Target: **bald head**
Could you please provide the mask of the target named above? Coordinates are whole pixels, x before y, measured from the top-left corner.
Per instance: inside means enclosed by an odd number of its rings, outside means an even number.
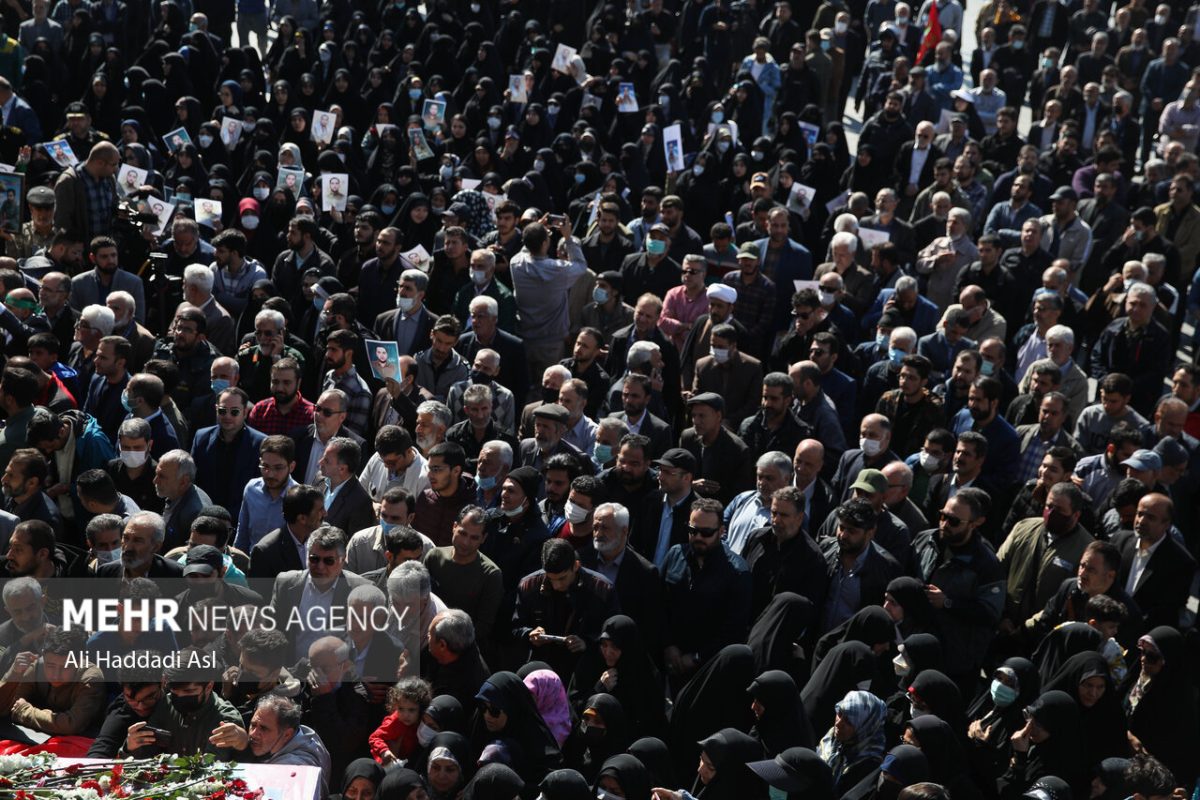
[[[793,457],[794,481],[798,488],[804,489],[816,479],[824,465],[825,447],[818,439],[805,439],[798,444]]]

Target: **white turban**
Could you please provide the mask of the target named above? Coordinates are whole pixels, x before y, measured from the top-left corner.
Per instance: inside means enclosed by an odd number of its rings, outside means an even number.
[[[716,299],[731,304],[736,303],[738,295],[735,288],[727,284],[721,283],[715,283],[707,286],[706,293],[710,299]]]

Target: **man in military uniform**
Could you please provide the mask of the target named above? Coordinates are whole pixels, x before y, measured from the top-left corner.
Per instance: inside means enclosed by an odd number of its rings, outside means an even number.
[[[85,161],[94,145],[109,138],[106,134],[92,128],[92,119],[86,106],[81,102],[71,102],[66,109],[66,130],[54,137],[54,141],[66,141],[80,162]]]
[[[55,230],[53,224],[55,201],[54,191],[48,187],[38,185],[29,191],[26,198],[30,211],[31,220],[22,224],[18,232],[11,234],[4,234],[4,254],[20,261],[39,253],[50,246]]]

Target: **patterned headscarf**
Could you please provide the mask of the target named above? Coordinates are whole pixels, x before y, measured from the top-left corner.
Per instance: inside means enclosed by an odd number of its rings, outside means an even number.
[[[844,717],[855,728],[855,736],[851,742],[843,743],[834,738],[834,728],[830,728],[818,745],[818,754],[830,766],[836,782],[848,767],[866,758],[882,758],[885,751],[885,739],[884,724],[887,707],[883,701],[869,692],[856,690],[848,693],[835,707],[836,713]]]

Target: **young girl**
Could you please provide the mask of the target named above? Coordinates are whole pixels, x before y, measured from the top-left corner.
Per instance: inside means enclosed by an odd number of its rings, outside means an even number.
[[[385,768],[398,761],[401,765],[416,752],[419,746],[417,734],[422,715],[431,702],[431,685],[423,679],[412,677],[400,680],[388,692],[386,707],[389,712],[380,725],[369,737],[370,754]]]

